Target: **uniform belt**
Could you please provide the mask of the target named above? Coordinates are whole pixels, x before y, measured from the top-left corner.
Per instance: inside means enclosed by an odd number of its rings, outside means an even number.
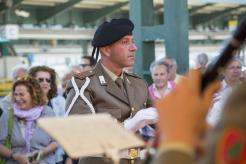
[[[88,163],[105,164],[113,164],[113,162],[110,158],[94,157],[87,157],[85,158],[84,159],[82,158],[79,162],[78,164]],[[143,161],[140,160],[140,158],[135,158],[137,159],[120,159],[120,164],[143,164]],[[77,163],[77,162],[78,161],[74,162]]]
[[[120,158],[127,159],[136,159],[140,157],[140,149],[138,148],[129,148],[131,149],[123,150],[120,152]]]
[[[120,164],[141,164],[144,162],[139,159],[141,158],[137,158],[135,159],[122,159],[120,160]]]
[[[140,158],[140,149],[138,148],[129,148],[131,149],[127,149],[120,151],[119,155],[121,159],[135,159]],[[105,157],[102,155],[92,155],[94,156],[89,156],[92,157]]]

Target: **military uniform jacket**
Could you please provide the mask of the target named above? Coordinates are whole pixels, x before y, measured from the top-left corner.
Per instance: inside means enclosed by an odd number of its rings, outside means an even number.
[[[126,119],[131,115],[133,116],[138,110],[152,106],[148,92],[147,85],[145,80],[133,74],[125,73],[124,71],[124,84],[126,92],[127,98],[124,94],[112,79],[105,71],[100,61],[99,61],[94,70],[78,74],[75,75],[75,81],[79,89],[84,85],[86,77],[89,77],[90,81],[89,85],[87,87],[84,92],[85,97],[89,100],[93,106],[96,113],[109,113],[119,121],[122,122]],[[79,96],[75,102],[69,114],[87,114],[92,112],[86,102]],[[75,91],[70,80],[67,86],[67,92],[66,109],[67,109],[72,100],[75,95]]]

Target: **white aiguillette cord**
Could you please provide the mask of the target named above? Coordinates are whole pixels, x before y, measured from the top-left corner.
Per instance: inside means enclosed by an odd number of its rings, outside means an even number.
[[[89,107],[93,115],[94,113],[95,115],[95,110],[93,106],[89,100],[85,97],[84,92],[85,90],[88,86],[90,82],[90,78],[86,77],[86,80],[84,84],[81,88],[80,91],[75,81],[75,79],[73,76],[71,80],[74,90],[75,90],[75,95],[70,104],[65,114],[65,116],[68,116],[75,102],[79,96],[82,98]]]

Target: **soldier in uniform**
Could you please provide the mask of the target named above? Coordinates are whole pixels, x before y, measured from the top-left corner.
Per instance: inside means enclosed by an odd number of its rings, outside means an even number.
[[[93,48],[93,55],[96,51],[97,58],[100,51],[101,58],[93,70],[81,73],[75,74],[67,86],[67,99],[66,106],[68,115],[77,114],[83,114],[108,113],[118,120],[120,122],[122,122],[125,128],[133,132],[137,132],[141,128],[149,124],[154,124],[157,120],[157,114],[155,109],[151,107],[151,101],[148,93],[147,84],[145,80],[132,73],[128,73],[123,71],[125,67],[132,67],[134,63],[135,55],[137,48],[134,43],[134,40],[132,34],[134,27],[133,23],[128,19],[114,19],[109,22],[105,22],[99,26],[95,33],[92,43]],[[139,163],[140,161],[137,149],[132,149],[124,154],[122,157],[121,163]],[[84,164],[109,163],[98,157],[89,157],[80,159],[80,163]]]

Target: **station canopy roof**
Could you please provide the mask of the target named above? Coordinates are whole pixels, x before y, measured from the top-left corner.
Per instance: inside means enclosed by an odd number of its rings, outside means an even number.
[[[3,24],[13,23],[24,24],[29,23],[38,24],[52,20],[52,23],[50,22],[47,24],[60,24],[57,22],[62,22],[61,19],[67,20],[71,19],[71,14],[74,20],[70,21],[76,23],[83,22],[79,25],[85,25],[89,23],[93,23],[101,18],[102,18],[111,14],[119,13],[124,16],[128,16],[129,10],[129,6],[130,0],[0,0],[0,18],[0,23]],[[216,17],[222,15],[224,16],[229,14],[229,16],[240,16],[246,12],[246,0],[188,0],[188,4],[189,12],[190,16],[197,16],[202,18],[205,16]],[[165,5],[165,0],[153,0],[154,5],[157,16],[163,13],[163,5]],[[4,15],[11,13],[12,16],[2,17],[3,13],[7,13]],[[60,15],[65,13],[68,15],[59,18]],[[72,9],[77,12],[66,12]],[[27,19],[17,18],[19,17],[23,17]],[[112,16],[106,17],[111,19]],[[12,21],[17,20],[16,23]],[[56,18],[55,22],[53,18]]]

